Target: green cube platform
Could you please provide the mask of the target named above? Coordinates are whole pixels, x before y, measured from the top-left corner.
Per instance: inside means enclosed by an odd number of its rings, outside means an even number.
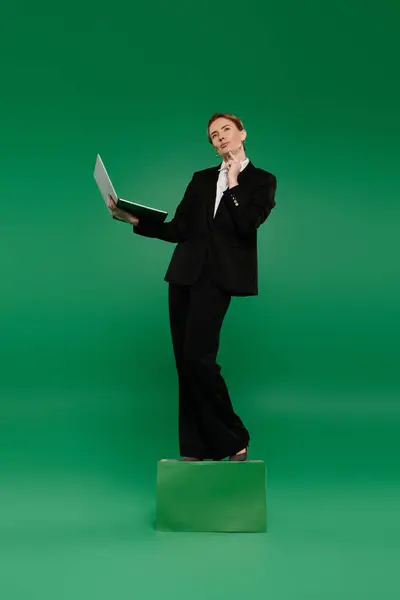
[[[157,490],[156,529],[163,531],[182,531],[247,532],[266,532],[266,469],[264,461],[257,460],[240,462],[218,461],[185,462],[165,459],[159,461],[157,467]]]

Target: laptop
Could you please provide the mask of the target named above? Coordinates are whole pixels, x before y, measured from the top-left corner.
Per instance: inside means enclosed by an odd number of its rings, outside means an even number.
[[[123,199],[118,196],[99,154],[97,154],[94,172],[94,177],[105,203],[108,209],[108,196],[110,195],[120,209],[130,213],[136,217],[158,222],[162,222],[166,219],[168,212]],[[116,216],[117,220],[125,220]]]

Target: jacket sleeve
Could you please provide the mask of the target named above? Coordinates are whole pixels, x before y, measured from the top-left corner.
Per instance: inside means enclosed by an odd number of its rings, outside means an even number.
[[[153,222],[149,220],[140,219],[138,225],[133,225],[133,232],[146,237],[154,238],[173,243],[177,243],[185,240],[187,232],[189,212],[190,208],[190,201],[194,194],[195,185],[194,181],[196,173],[194,173],[185,191],[183,198],[179,204],[171,221],[167,222]]]
[[[255,231],[267,218],[275,205],[275,195],[277,183],[275,175],[268,173],[250,191],[238,185],[227,189],[222,196],[239,236],[245,236]]]

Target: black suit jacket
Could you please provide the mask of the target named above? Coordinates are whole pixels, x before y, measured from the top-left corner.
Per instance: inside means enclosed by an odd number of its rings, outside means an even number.
[[[177,244],[164,278],[165,281],[181,285],[192,285],[197,281],[206,258],[208,257],[211,270],[211,276],[216,286],[234,296],[258,295],[257,229],[267,218],[275,204],[276,179],[274,175],[253,165],[251,160],[246,167],[238,176],[238,185],[224,192],[216,214],[213,219],[219,166],[195,172],[171,221],[162,223],[152,223],[141,219],[138,225],[133,227],[134,233]]]

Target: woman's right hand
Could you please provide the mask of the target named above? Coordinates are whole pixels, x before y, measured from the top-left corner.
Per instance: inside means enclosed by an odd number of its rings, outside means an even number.
[[[107,205],[110,211],[113,216],[121,218],[126,221],[134,225],[138,225],[139,219],[133,215],[129,213],[118,208],[111,195],[109,195]]]

